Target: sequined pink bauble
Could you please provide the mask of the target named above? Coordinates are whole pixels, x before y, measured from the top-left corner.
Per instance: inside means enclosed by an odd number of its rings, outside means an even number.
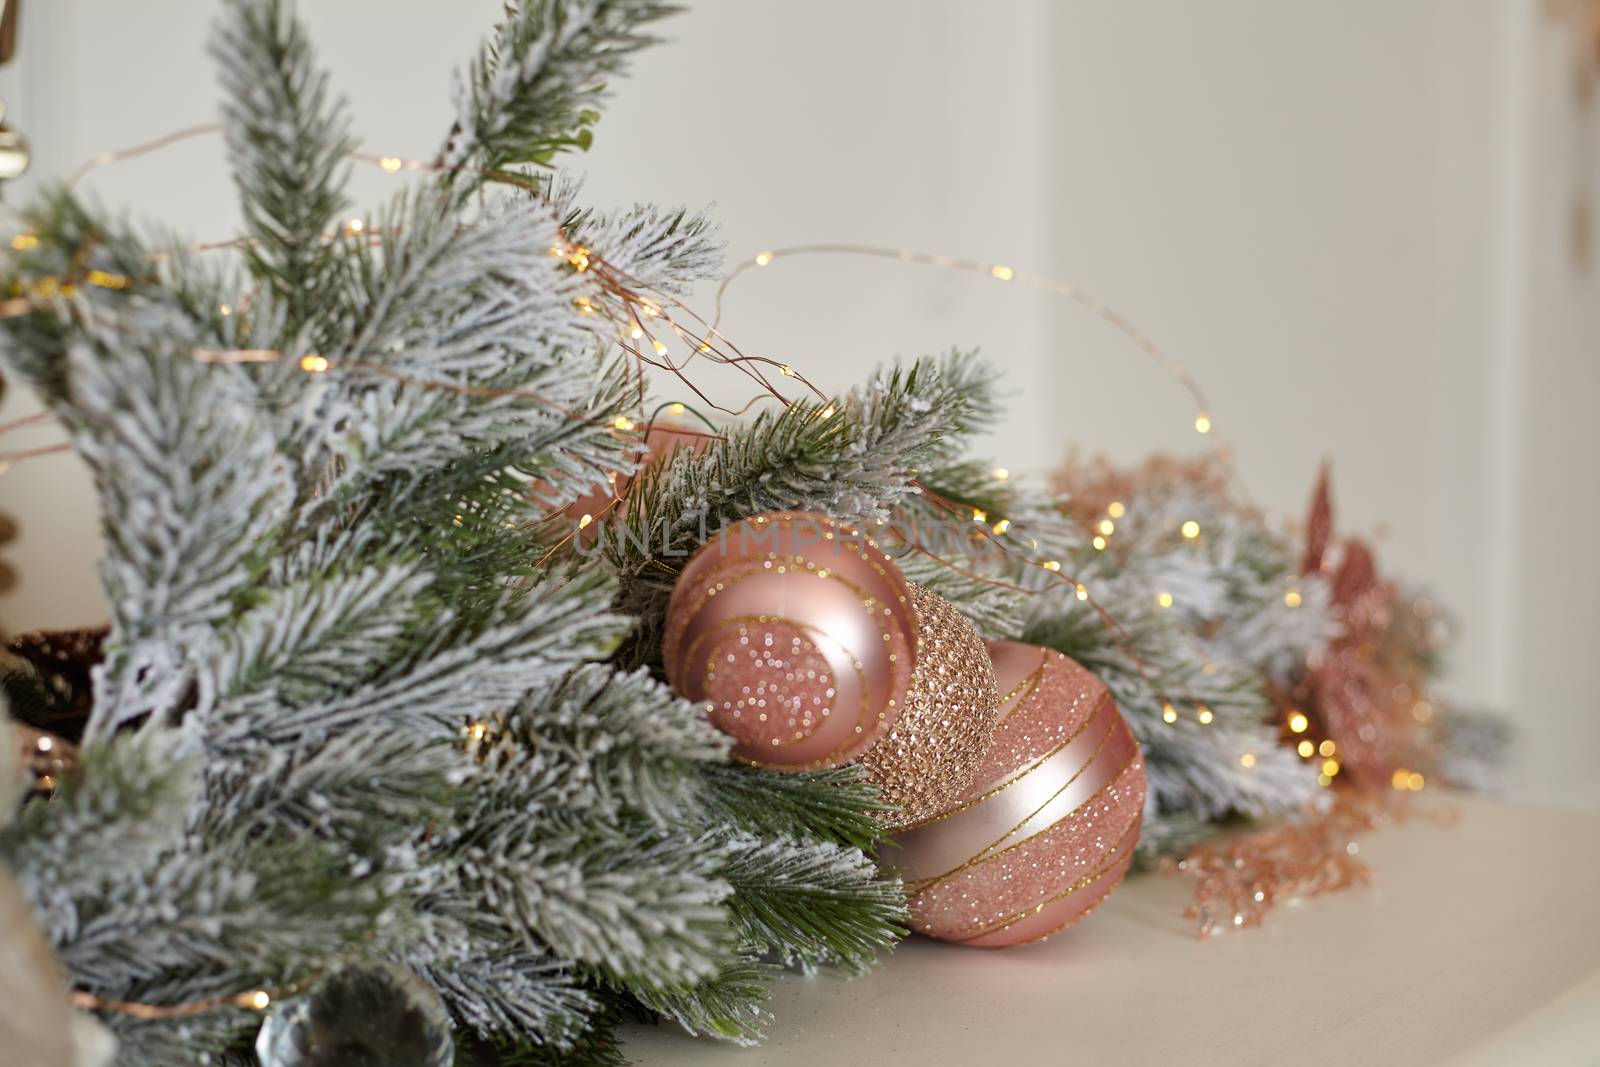
[[[694,555],[680,576],[669,603],[663,646],[666,674],[674,690],[689,700],[703,702],[713,723],[735,740],[734,755],[747,763],[797,771],[838,766],[852,761],[889,733],[902,713],[916,663],[915,617],[910,590],[895,564],[864,534],[823,515],[775,512],[728,525]]]
[[[928,936],[979,947],[1005,947],[1041,940],[1077,922],[1108,895],[1127,871],[1140,828],[1147,787],[1140,749],[1105,686],[1088,671],[1058,652],[1012,642],[987,642],[1000,694],[999,718],[992,746],[972,786],[952,809],[895,837],[899,848],[887,851],[886,858],[899,867],[911,894],[912,928]]]

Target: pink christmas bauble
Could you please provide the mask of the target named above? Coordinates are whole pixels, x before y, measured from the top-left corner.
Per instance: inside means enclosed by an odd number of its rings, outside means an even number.
[[[899,835],[886,857],[899,867],[910,894],[913,929],[930,936],[977,947],[1007,947],[1043,939],[1079,921],[1111,892],[1127,871],[1139,833],[1147,788],[1141,751],[1105,686],[1087,670],[1056,651],[1012,642],[988,642],[1001,701],[993,744],[973,784],[951,809]]]
[[[712,722],[735,740],[734,756],[755,765],[793,770],[835,767],[852,761],[889,732],[902,710],[917,658],[911,590],[893,562],[867,536],[824,515],[779,512],[737,522],[723,529],[694,555],[678,579],[668,609],[662,649],[669,683],[684,698],[705,703]]]
[[[621,476],[612,471],[609,487],[595,487],[562,509],[580,543],[587,544],[594,542],[600,535],[601,524],[594,520],[619,517],[627,512],[626,492],[629,484],[637,475]],[[650,464],[672,455],[680,448],[689,448],[697,452],[704,450],[712,439],[710,435],[696,431],[688,426],[673,421],[662,421],[651,426],[641,444],[627,450],[628,459],[640,464]],[[541,492],[551,491],[548,482],[535,482],[535,489]]]
[[[987,650],[969,622],[938,596],[908,583],[870,537],[822,515],[779,512],[732,524],[693,557],[681,575],[669,603],[663,646],[666,674],[676,693],[704,705],[712,722],[735,740],[733,755],[744,762],[782,770],[815,769],[859,761],[885,801],[898,810],[884,817],[891,826],[908,825],[933,816],[956,801],[972,781],[990,746],[997,695]]]

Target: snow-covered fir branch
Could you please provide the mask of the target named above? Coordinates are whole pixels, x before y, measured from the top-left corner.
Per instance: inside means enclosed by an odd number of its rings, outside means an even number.
[[[654,41],[644,28],[675,9],[656,0],[518,0],[507,4],[503,21],[489,38],[456,90],[457,122],[440,156],[452,183],[470,188],[496,172],[521,163],[547,164],[563,147],[588,147],[590,126],[599,116],[590,109],[599,102],[606,79],[622,71],[632,53]]]
[[[353,146],[345,101],[331,92],[328,73],[318,68],[310,39],[282,1],[229,0],[229,15],[219,22],[210,44],[225,90],[223,110],[229,155],[250,241],[244,250],[256,276],[291,310],[286,327],[291,333],[318,316],[335,291],[344,265],[338,248],[323,237],[340,226],[349,203],[343,184]]]
[[[28,805],[0,842],[77,988],[105,997],[163,1005],[254,989],[300,989],[352,959],[381,956],[407,963],[434,984],[455,1014],[463,1048],[486,1042],[506,1057],[603,1056],[619,1002],[631,999],[697,1030],[744,1041],[759,1031],[768,966],[755,955],[859,967],[899,935],[903,893],[862,854],[880,834],[876,793],[849,771],[787,778],[730,764],[725,740],[653,678],[605,662],[625,632],[613,566],[595,558],[537,568],[547,511],[632,468],[632,441],[614,431],[626,380],[607,333],[578,307],[599,283],[548,250],[579,238],[642,288],[671,292],[716,268],[721,251],[707,217],[644,207],[605,216],[551,199],[507,170],[586,143],[600,89],[667,8],[638,0],[515,3],[466,76],[440,176],[398,196],[354,233],[344,189],[349,136],[345,110],[298,24],[279,0],[232,0],[216,32],[229,148],[247,226],[239,263],[214,269],[182,241],[123,224],[62,190],[47,191],[26,215],[35,242],[7,259],[7,280],[44,295],[0,326],[0,361],[39,390],[95,473],[108,538],[102,569],[113,616],[80,775],[49,805]],[[839,484],[821,495],[796,482],[794,503],[885,507],[905,486],[893,470],[948,458],[936,427],[968,418],[969,367],[955,362],[895,374],[862,392],[832,428]],[[110,1017],[129,1065],[235,1057],[260,1020],[226,1008],[181,1021]],[[793,419],[759,429],[800,441],[815,428]]]

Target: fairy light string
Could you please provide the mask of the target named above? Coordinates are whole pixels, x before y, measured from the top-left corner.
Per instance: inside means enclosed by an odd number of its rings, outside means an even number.
[[[185,140],[224,133],[224,126],[220,123],[206,123],[183,128],[151,140],[129,147],[95,155],[70,173],[65,182],[65,186],[69,191],[75,189],[90,173],[113,164],[159,151]]]
[[[102,997],[80,990],[74,990],[71,995],[72,1004],[79,1009],[104,1014],[117,1014],[150,1021],[185,1019],[225,1008],[235,1008],[261,1012],[267,1010],[276,997],[264,990],[257,989],[238,994],[220,995],[170,1006],[164,1006]]]
[[[1052,293],[1080,305],[1117,329],[1180,383],[1195,404],[1194,428],[1203,435],[1214,429],[1209,406],[1197,381],[1118,311],[1072,285],[998,264],[869,245],[847,244],[800,245],[764,251],[736,266],[717,288],[713,318],[708,321],[675,297],[657,291],[566,234],[557,218],[559,241],[550,251],[573,270],[594,280],[596,293],[575,299],[579,314],[601,316],[617,325],[617,342],[637,368],[637,396],[641,407],[645,397],[645,366],[671,373],[707,407],[737,417],[765,399],[790,408],[798,402],[778,389],[767,372],[795,381],[821,403],[817,417],[829,418],[836,410],[825,393],[787,361],[745,353],[720,328],[725,295],[734,281],[750,269],[764,267],[781,258],[823,254],[846,254],[897,260],[974,273]],[[268,363],[297,357],[300,368],[311,375],[346,369],[373,374],[407,386],[487,397],[513,397],[533,401],[571,418],[609,426],[614,434],[633,434],[638,427],[626,414],[612,417],[581,415],[529,390],[484,387],[422,379],[362,360],[333,360],[319,353],[293,354],[270,349],[194,350],[196,361],[220,364]],[[1123,626],[1091,595],[1086,585],[1062,571],[1060,561],[1026,558],[1004,542],[1011,520],[969,509],[982,538],[1008,558],[1044,572],[1067,585],[1078,600],[1088,604],[1162,702],[1166,722],[1176,721],[1172,702],[1162,694]],[[30,314],[59,299],[76,297],[79,285],[123,291],[136,283],[125,276],[80,268],[88,247],[74,254],[75,269],[65,278],[36,278],[0,305],[0,318]],[[274,998],[264,990],[253,990],[168,1007],[112,1000],[77,990],[72,997],[79,1007],[149,1019],[183,1018],[226,1007],[264,1010]],[[694,359],[702,357],[740,372],[760,388],[758,395],[736,409],[714,402],[684,370]],[[69,190],[97,169],[160,150],[185,140],[222,132],[219,123],[186,128],[140,145],[95,156],[68,176]],[[391,174],[445,170],[444,164],[355,151],[347,155]],[[1039,592],[965,569],[893,528],[912,550],[974,580],[1011,588],[1030,596]],[[377,242],[392,234],[353,219],[325,239],[354,238]],[[195,254],[243,248],[251,239],[236,238],[192,245],[184,251]],[[938,509],[962,518],[961,508],[912,479],[915,490]],[[517,186],[548,202],[541,184],[496,171],[486,177]],[[635,440],[644,445],[662,410],[689,411],[682,402],[668,402],[651,413]],[[670,346],[655,333],[655,320],[690,351],[681,363],[670,358]],[[0,456],[0,464],[70,448],[61,445]],[[535,563],[535,571],[573,540],[577,526]],[[598,517],[623,504],[634,480],[631,476]],[[25,233],[13,238],[13,247],[25,251],[38,244],[37,236]],[[1114,529],[1109,519],[1094,543],[1101,550]],[[1202,724],[1211,722],[1210,710],[1199,704],[1197,717]],[[696,410],[695,415],[714,431],[706,436],[722,439],[709,419]],[[0,427],[0,432],[41,417],[33,416]],[[1008,470],[996,470],[997,481],[1008,480]],[[236,310],[224,304],[218,312],[226,317]]]
[[[763,251],[739,263],[717,288],[713,317],[709,322],[673,295],[662,293],[609,262],[601,253],[568,236],[557,217],[558,239],[550,253],[595,283],[597,293],[575,298],[579,314],[601,316],[617,325],[616,341],[637,368],[632,380],[640,407],[646,395],[645,366],[671,373],[709,408],[738,418],[765,399],[790,408],[797,402],[778,389],[766,371],[794,380],[823,404],[817,417],[828,418],[836,411],[825,393],[789,362],[744,352],[720,328],[725,295],[734,280],[751,268],[765,267],[779,258],[819,254],[847,254],[883,258],[987,275],[1002,282],[1016,282],[1070,299],[1117,328],[1184,387],[1196,405],[1195,429],[1205,435],[1214,425],[1199,382],[1114,308],[1067,283],[976,260],[861,244],[812,244]],[[625,414],[610,418],[573,412],[530,390],[475,386],[417,378],[378,364],[311,353],[298,356],[301,369],[314,375],[337,369],[367,372],[414,388],[443,390],[477,396],[526,399],[546,406],[568,418],[609,427],[613,435],[642,442],[645,435],[633,436],[637,424]],[[1077,599],[1089,604],[1146,681],[1157,687],[1124,628],[1090,595],[1085,584],[1061,572],[1059,560],[1033,560],[1000,541],[1011,521],[999,516],[984,536],[1005,557],[1044,571],[1070,587]],[[501,170],[493,171],[352,150],[346,156],[391,174],[462,170],[517,187],[548,203],[545,189],[538,181]],[[758,394],[736,409],[715,402],[683,369],[700,356],[735,369],[761,388]],[[160,150],[184,140],[223,132],[219,123],[186,128],[142,144],[94,157],[72,173],[69,189],[96,169]],[[212,363],[265,363],[295,357],[270,349],[196,350],[195,359]],[[372,228],[356,217],[323,239],[355,238],[376,242],[398,231]],[[911,549],[978,582],[1008,584],[967,571],[898,531]],[[669,358],[670,347],[654,331],[657,320],[690,350],[682,363]],[[186,251],[196,253],[235,249],[252,243],[248,237],[192,244]],[[37,280],[42,299],[74,295],[72,283],[50,278]],[[100,288],[127,289],[130,279],[92,272],[82,280]],[[592,522],[620,506],[632,485],[631,479]],[[574,539],[569,533],[535,564],[535,571]],[[1177,721],[1173,701],[1160,694],[1165,722]],[[1092,538],[1095,549],[1106,548],[1109,529]],[[38,238],[24,233],[12,242],[22,248]],[[1197,708],[1201,724],[1211,722],[1209,711]],[[919,484],[915,487],[933,501],[940,500]],[[225,305],[218,310],[225,316],[234,310]],[[1018,586],[1028,596],[1039,591]],[[36,310],[31,301],[20,313]],[[564,513],[565,507],[538,521]]]
[[[779,361],[745,354],[730,344],[731,354],[720,351],[717,342],[729,343],[712,329],[703,336],[677,322],[663,308],[668,301],[683,309],[682,303],[655,293],[656,301],[644,295],[650,288],[566,235],[556,218],[561,243],[551,250],[579,273],[589,273],[601,290],[621,300],[621,314],[587,297],[578,298],[580,313],[601,313],[629,326],[630,339],[646,338],[658,356],[665,355],[667,346],[640,322],[659,315],[677,336],[693,342],[693,354],[707,354],[756,380],[769,395],[781,401],[786,400],[760,372],[751,370],[749,364],[766,364],[799,381],[822,399],[826,397],[815,385]],[[546,190],[536,181],[502,170],[489,170],[352,150],[346,153],[348,159],[374,165],[388,174],[443,171],[473,173],[491,181],[516,186],[547,202]],[[213,123],[188,127],[137,145],[96,155],[73,171],[65,184],[74,190],[88,175],[101,168],[162,150],[185,140],[222,133],[223,125]],[[748,410],[750,405],[734,410],[713,403],[674,363],[650,359],[639,347],[620,340],[638,363],[664,369],[674,374],[709,406],[736,416]],[[38,291],[27,295],[46,301],[74,294],[73,288],[48,277],[35,282]],[[352,219],[336,234],[324,234],[324,240],[340,236],[364,236],[375,243],[385,232],[368,228],[362,219]],[[192,245],[186,250],[195,253],[235,249],[252,243],[248,237]],[[0,304],[0,318],[31,314],[38,306],[27,299]],[[89,277],[89,283],[109,288],[126,288],[127,278]],[[36,235],[20,234],[12,242],[21,251],[38,244]],[[641,368],[636,384],[640,406],[644,403],[645,383]],[[267,361],[246,356],[237,362]],[[689,316],[703,325],[705,321],[691,312]],[[226,362],[213,356],[212,362]]]
[[[1209,434],[1214,427],[1213,415],[1203,389],[1191,373],[1161,348],[1129,319],[1113,307],[1076,286],[1061,280],[1019,271],[1002,264],[892,247],[853,243],[816,243],[768,249],[736,264],[716,290],[713,323],[720,323],[725,294],[737,279],[750,270],[767,267],[779,259],[818,255],[846,255],[893,260],[987,276],[1004,283],[1012,283],[1040,290],[1072,301],[1115,328],[1171,376],[1188,394],[1195,408],[1193,426],[1199,434]]]
[[[716,290],[714,314],[709,322],[677,298],[654,291],[559,229],[559,242],[550,252],[594,281],[600,299],[585,294],[574,301],[580,314],[604,317],[617,325],[617,342],[637,366],[636,396],[643,406],[646,366],[670,373],[709,408],[738,418],[764,399],[790,408],[797,402],[779,390],[766,372],[795,381],[825,405],[817,413],[825,419],[835,412],[826,394],[788,362],[743,352],[720,328],[725,296],[734,281],[750,269],[765,267],[780,258],[825,254],[868,256],[963,271],[1046,291],[1081,305],[1122,333],[1185,388],[1195,407],[1194,428],[1203,435],[1214,429],[1210,407],[1198,382],[1122,314],[1073,285],[992,263],[856,243],[800,245],[764,251],[736,265]],[[1077,600],[1087,603],[1163,704],[1163,719],[1170,724],[1178,718],[1122,624],[1055,560],[1029,559],[1004,543],[1011,520],[967,509],[982,539],[1006,556],[1068,585]],[[371,373],[411,387],[446,390],[475,396],[527,398],[571,418],[609,426],[615,435],[633,434],[638,428],[631,418],[580,415],[530,390],[483,387],[420,379],[377,364],[310,353],[298,356],[300,368],[313,375],[340,369]],[[75,990],[74,1003],[84,1009],[150,1019],[180,1019],[226,1007],[264,1011],[275,998],[262,989],[167,1006],[118,1001]],[[40,278],[0,304],[0,318],[29,314],[54,301],[75,296],[79,285],[120,291],[135,283],[125,276],[80,268],[67,278]],[[700,357],[737,370],[759,387],[759,393],[737,409],[714,402],[684,369]],[[68,177],[69,190],[96,169],[159,150],[188,139],[222,132],[218,123],[187,128],[147,143],[94,157]],[[193,358],[206,363],[267,363],[295,357],[288,353],[268,349],[196,350]],[[909,548],[970,579],[1035,595],[1038,591],[964,569],[891,526]],[[350,158],[375,165],[388,174],[441,170],[442,164],[351,151]],[[377,242],[392,234],[352,219],[327,239],[354,237]],[[666,402],[650,413],[635,440],[643,447],[663,410],[679,415],[692,410],[683,402]],[[962,509],[913,479],[912,487],[938,510],[963,519]],[[609,502],[599,515],[584,515],[591,523],[623,504],[637,477],[631,474],[619,489],[613,481]],[[250,238],[192,244],[186,251],[197,254],[245,247]],[[1092,542],[1103,551],[1123,507],[1116,502]],[[689,352],[677,363],[653,326],[658,320]],[[66,450],[68,444],[0,455],[0,471],[16,460]],[[545,198],[541,185],[496,171],[491,177]],[[534,565],[535,571],[571,542],[584,524],[582,520]],[[1421,775],[1396,771],[1395,790],[1421,789]],[[35,235],[19,234],[12,245],[22,252],[38,244]],[[44,418],[43,413],[0,426],[0,433]],[[1196,717],[1203,726],[1213,721],[1210,708],[1197,704]],[[709,419],[697,410],[692,413],[712,431],[704,436],[722,439]],[[1199,536],[1198,524],[1186,523],[1181,534],[1191,540]],[[1253,766],[1254,754],[1244,753],[1240,764]],[[1008,481],[1008,470],[996,469],[996,480]],[[673,426],[674,432],[697,435],[698,431]],[[218,312],[226,317],[236,310],[224,304]],[[88,248],[72,257],[80,266]]]
[[[1060,561],[1052,559],[1037,560],[1015,553],[999,539],[1009,527],[1009,520],[1001,519],[991,527],[986,527],[987,515],[973,508],[973,518],[979,537],[993,545],[1008,558],[1042,571],[1071,588],[1076,599],[1087,604],[1112,636],[1119,649],[1130,657],[1138,674],[1148,684],[1163,708],[1163,720],[1170,725],[1177,720],[1176,707],[1156,680],[1154,672],[1139,654],[1130,634],[1111,612],[1092,596],[1085,584],[1071,575],[1062,573]],[[980,575],[959,567],[901,534],[902,538],[915,550],[953,571],[973,580],[1006,588],[1031,596],[1037,594],[1037,590]],[[935,506],[957,518],[962,517],[962,510],[913,478],[913,484],[921,495]],[[1209,725],[1214,716],[1204,705],[1196,704],[1197,718],[1202,725]],[[997,480],[1006,481],[1010,473],[1002,468],[996,471]]]

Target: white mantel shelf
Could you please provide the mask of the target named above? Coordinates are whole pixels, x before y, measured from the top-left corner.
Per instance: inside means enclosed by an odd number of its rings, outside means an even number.
[[[999,952],[952,947],[914,938],[866,978],[788,977],[779,982],[771,1004],[777,1020],[764,1047],[742,1049],[686,1038],[674,1027],[633,1027],[626,1031],[626,1057],[639,1066],[813,1067],[835,1064],[1185,1064],[1600,1064],[1600,816],[1463,798],[1424,797],[1418,808],[1450,804],[1462,814],[1453,828],[1424,817],[1360,838],[1361,855],[1374,867],[1374,885],[1277,908],[1261,927],[1198,940],[1182,914],[1191,887],[1186,880],[1147,874],[1131,879],[1085,923],[1040,945]]]

